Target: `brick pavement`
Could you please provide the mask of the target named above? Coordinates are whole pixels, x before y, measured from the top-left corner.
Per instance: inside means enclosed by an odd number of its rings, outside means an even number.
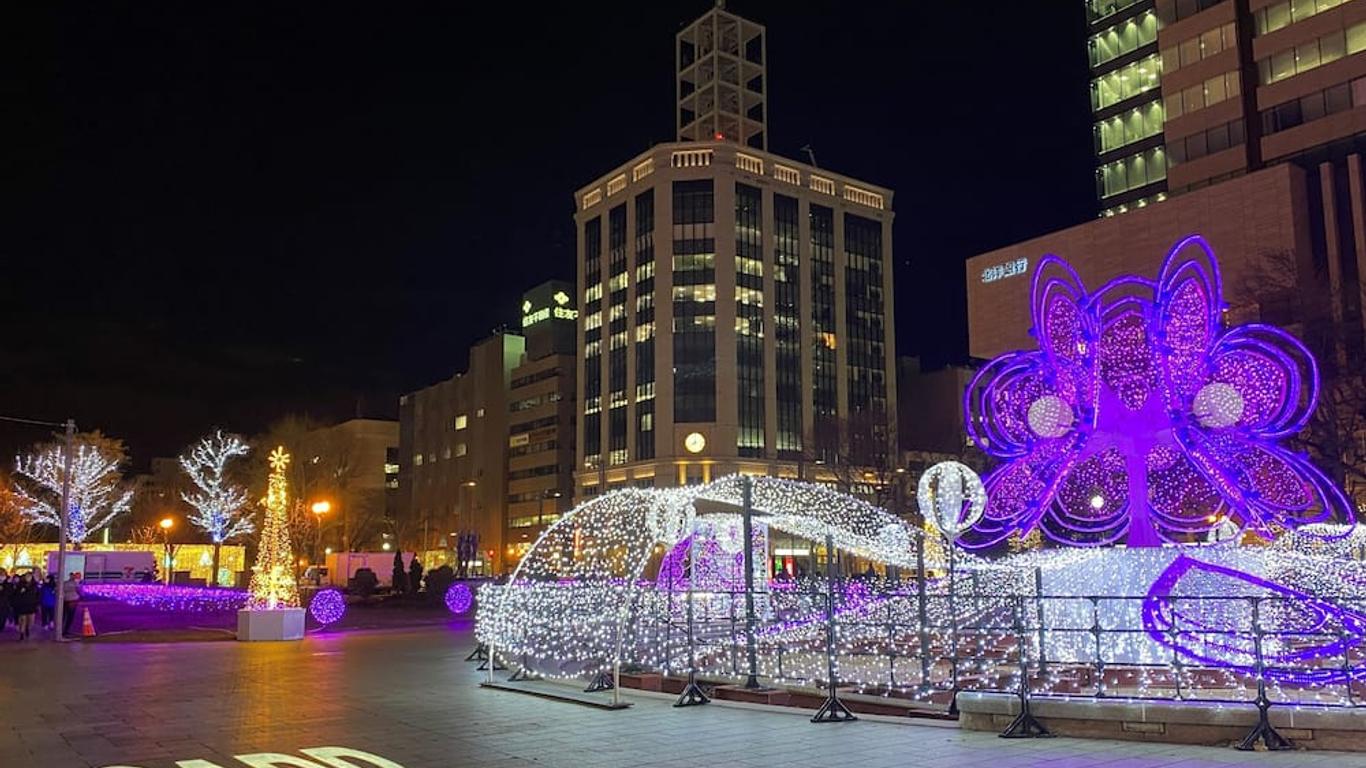
[[[299,749],[341,745],[377,754],[404,768],[539,766],[592,766],[599,768],[670,765],[779,766],[912,766],[916,768],[1219,768],[1231,766],[1366,768],[1366,756],[1315,752],[1248,754],[1229,749],[1067,739],[1005,742],[991,734],[962,732],[951,726],[862,722],[840,725],[813,725],[804,716],[713,705],[676,711],[660,699],[636,697],[632,709],[611,712],[476,687],[481,675],[462,660],[473,644],[468,630],[428,629],[315,636],[295,644],[203,643],[0,647],[0,768],[173,768],[179,761],[204,760],[181,768],[243,768],[239,755],[282,752],[295,758],[282,766],[320,766],[321,760],[304,761]]]

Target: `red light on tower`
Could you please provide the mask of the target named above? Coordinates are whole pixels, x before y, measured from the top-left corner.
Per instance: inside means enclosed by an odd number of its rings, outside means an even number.
[[[714,135],[715,140],[724,140],[725,136],[723,132],[717,131]]]

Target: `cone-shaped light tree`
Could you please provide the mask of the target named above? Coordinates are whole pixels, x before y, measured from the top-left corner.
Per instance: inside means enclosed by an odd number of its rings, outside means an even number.
[[[288,530],[288,493],[286,471],[290,457],[280,445],[269,456],[270,472],[266,496],[264,501],[266,509],[261,531],[257,560],[250,583],[250,595],[246,606],[248,610],[273,610],[300,607],[292,553]]]
[[[213,435],[203,438],[179,459],[181,467],[196,487],[193,493],[182,492],[181,498],[195,510],[187,516],[189,522],[205,531],[214,545],[212,564],[212,584],[218,584],[221,547],[226,540],[251,533],[254,529],[246,504],[247,494],[242,486],[231,482],[227,476],[227,466],[232,459],[246,455],[250,448],[240,437],[217,430]]]

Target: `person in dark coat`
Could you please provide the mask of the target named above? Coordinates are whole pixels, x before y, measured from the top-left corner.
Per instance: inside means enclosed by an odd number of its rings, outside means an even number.
[[[411,562],[409,570],[409,584],[411,593],[415,595],[417,594],[422,583],[423,567],[420,561],[415,555]]]
[[[39,587],[39,597],[40,621],[42,628],[52,630],[55,620],[55,605],[57,597],[57,583],[55,575],[49,574]]]
[[[16,623],[21,641],[27,639],[31,634],[34,618],[39,606],[39,595],[38,586],[31,573],[24,573],[14,588],[11,602],[16,618]]]
[[[0,569],[0,633],[4,630],[13,617],[12,605],[13,589],[13,579],[5,573],[3,569]]]

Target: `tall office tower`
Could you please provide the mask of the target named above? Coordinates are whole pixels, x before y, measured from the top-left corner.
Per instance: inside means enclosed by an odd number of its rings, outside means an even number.
[[[551,279],[529,290],[523,295],[521,324],[525,340],[525,353],[519,365],[512,371],[508,401],[508,457],[506,567],[513,567],[542,532],[569,510],[573,497],[575,423],[576,327],[577,313],[574,284]]]
[[[1165,199],[1167,162],[1163,144],[1164,109],[1160,79],[1161,69],[1158,41],[1159,20],[1155,0],[1085,0],[1089,31],[1088,41],[1095,148],[1097,156],[1096,187],[1103,213],[1110,216]]]
[[[890,190],[751,148],[762,141],[762,123],[739,122],[739,131],[689,133],[688,127],[714,113],[704,109],[696,120],[680,126],[680,137],[699,139],[658,145],[604,174],[575,194],[578,241],[579,338],[577,495],[581,497],[624,485],[678,486],[737,471],[813,478],[839,465],[884,467],[895,458],[896,396]],[[763,28],[717,9],[679,35],[681,78],[715,54],[724,84],[735,52],[759,51],[756,69],[741,55],[736,79],[757,71],[763,88]],[[708,49],[705,34],[719,34],[720,45]],[[723,104],[716,119],[735,117]]]

